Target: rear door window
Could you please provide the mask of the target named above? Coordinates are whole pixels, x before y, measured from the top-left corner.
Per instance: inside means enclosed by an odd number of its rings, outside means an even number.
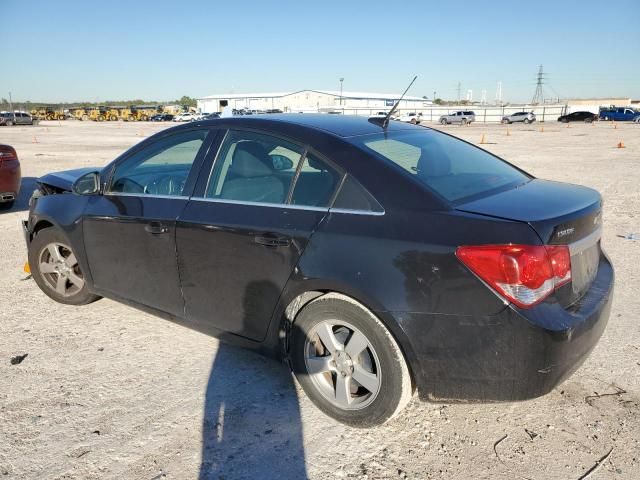
[[[502,160],[470,144],[436,131],[426,130],[422,132],[400,132],[370,135],[357,138],[355,142],[376,155],[397,165],[408,175],[449,202],[460,202],[470,198],[489,194],[495,191],[526,183],[530,177]]]
[[[281,204],[286,202],[304,148],[280,138],[260,133],[230,130],[227,134],[218,154],[205,194],[206,198],[257,203]]]
[[[306,156],[298,174],[290,203],[294,205],[307,206],[328,207],[342,176],[336,169],[312,153],[308,153]]]

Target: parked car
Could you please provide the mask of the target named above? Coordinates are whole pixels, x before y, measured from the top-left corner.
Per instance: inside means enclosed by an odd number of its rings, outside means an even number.
[[[167,121],[171,121],[174,119],[174,115],[166,113],[162,113],[160,114],[156,114],[149,118],[150,121],[158,122]]]
[[[503,124],[510,124],[516,122],[522,122],[526,124],[533,123],[536,119],[536,115],[532,112],[517,112],[510,115],[505,116],[501,119]]]
[[[0,112],[0,125],[10,126],[15,125],[33,125],[33,119],[31,115],[25,112],[8,112]]]
[[[475,121],[475,113],[472,111],[457,111],[456,113],[441,116],[439,121],[442,125],[455,123],[466,124],[471,123]]]
[[[203,114],[201,119],[204,120],[209,120],[213,119],[220,118],[220,113],[218,112],[215,112],[211,113],[207,113]]]
[[[16,152],[14,148],[8,145],[4,145],[0,144],[0,209],[6,209],[11,208],[18,196],[21,184],[21,172],[20,163]]]
[[[602,109],[599,113],[599,118],[602,120],[625,121],[633,121],[640,116],[640,112],[634,109],[627,107],[617,107],[619,108]]]
[[[276,113],[280,114],[281,113],[285,113],[280,109],[267,109],[266,112],[268,114],[272,114]]]
[[[420,124],[422,120],[422,116],[420,113],[410,112],[411,113],[407,113],[399,115],[396,119],[397,120],[404,122],[415,124]]]
[[[31,271],[39,288],[56,302],[83,305],[106,296],[268,355],[287,358],[304,391],[320,409],[337,420],[359,427],[381,424],[403,409],[416,387],[421,399],[476,401],[522,400],[545,394],[575,371],[595,345],[607,324],[614,280],[613,267],[601,247],[602,197],[590,188],[538,179],[490,153],[442,132],[408,124],[352,116],[286,115],[235,117],[182,125],[159,132],[131,148],[107,166],[50,174],[38,179],[40,194],[35,195],[24,228]]]
[[[585,111],[578,111],[558,117],[557,121],[564,123],[574,122],[578,121],[588,123],[590,123],[598,119],[598,115],[591,112]]]
[[[188,112],[186,113],[182,113],[175,116],[174,117],[172,121],[175,122],[188,122],[193,120],[196,114]]]

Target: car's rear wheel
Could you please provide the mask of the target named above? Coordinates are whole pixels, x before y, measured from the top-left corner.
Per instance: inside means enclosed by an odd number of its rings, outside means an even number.
[[[80,268],[77,258],[65,237],[55,227],[49,227],[41,230],[36,234],[29,247],[28,258],[33,278],[44,293],[57,302],[72,305],[82,305],[97,301],[100,297],[90,292],[87,286],[84,275]]]
[[[348,298],[337,294],[327,294],[313,301],[299,313],[294,323],[291,336],[290,357],[296,377],[308,396],[323,412],[337,420],[356,427],[368,427],[381,424],[389,420],[405,407],[412,395],[412,384],[407,364],[397,343],[385,326],[367,309]]]
[[[439,122],[443,125],[446,125],[448,123],[446,119],[443,119]]]
[[[13,124],[13,122],[9,120],[7,121],[6,122],[6,126],[12,126]]]

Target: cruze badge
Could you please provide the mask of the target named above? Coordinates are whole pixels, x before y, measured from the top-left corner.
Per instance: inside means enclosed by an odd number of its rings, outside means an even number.
[[[564,237],[565,236],[573,234],[575,229],[573,228],[566,228],[568,229],[561,230],[557,232],[557,237],[560,238]]]

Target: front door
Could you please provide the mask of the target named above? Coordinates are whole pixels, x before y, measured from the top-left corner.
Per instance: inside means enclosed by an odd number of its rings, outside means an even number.
[[[176,239],[181,282],[187,319],[202,329],[212,328],[240,335],[255,340],[264,339],[274,310],[283,289],[316,227],[328,212],[329,202],[341,178],[335,169],[320,161],[313,161],[304,148],[273,136],[243,131],[229,131],[219,150],[209,181],[200,198],[192,198],[178,220]]]
[[[176,316],[183,316],[184,306],[180,292],[175,249],[175,226],[177,217],[186,205],[206,148],[208,129],[194,129],[164,136],[143,146],[116,164],[104,194],[90,198],[84,216],[83,225],[84,242],[93,284],[98,291],[142,304]]]

